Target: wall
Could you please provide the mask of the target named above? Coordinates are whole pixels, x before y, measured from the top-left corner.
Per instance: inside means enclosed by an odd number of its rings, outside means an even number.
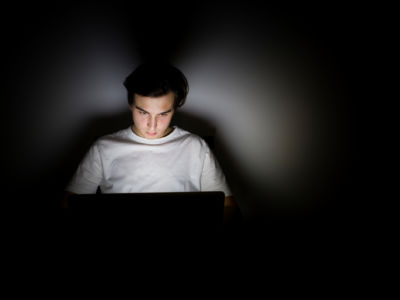
[[[61,5],[49,9],[35,5],[20,11],[15,6],[8,9],[14,17],[13,24],[2,24],[8,42],[4,56],[7,62],[7,90],[3,122],[4,138],[5,178],[8,192],[44,195],[44,199],[31,203],[36,206],[55,207],[55,201],[86,149],[97,136],[128,126],[130,118],[122,82],[138,62],[155,57],[171,60],[187,75],[190,85],[190,95],[178,121],[186,120],[188,127],[202,134],[215,133],[215,151],[245,215],[293,218],[308,216],[322,216],[343,205],[350,170],[352,125],[350,121],[354,100],[348,76],[357,68],[349,63],[358,44],[350,38],[353,28],[351,18],[342,12],[341,23],[337,22],[336,10],[317,9],[317,14],[310,12],[306,6],[283,9],[234,4],[224,5],[198,4],[180,11],[165,7],[151,13],[146,5],[139,7],[116,1],[111,4],[82,4],[71,7]]]

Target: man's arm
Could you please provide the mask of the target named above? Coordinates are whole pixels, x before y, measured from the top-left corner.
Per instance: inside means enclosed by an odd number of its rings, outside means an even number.
[[[239,208],[236,202],[232,196],[227,196],[229,197],[225,197],[224,206],[224,225],[228,225],[232,223],[239,214]]]

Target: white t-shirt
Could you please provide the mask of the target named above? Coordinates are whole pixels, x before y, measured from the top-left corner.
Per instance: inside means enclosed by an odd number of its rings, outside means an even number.
[[[157,139],[145,139],[135,134],[130,127],[100,138],[89,149],[66,188],[67,191],[79,194],[95,193],[99,185],[102,193],[130,193],[163,192],[215,191],[223,191],[226,197],[232,195],[220,166],[204,140],[198,136],[175,126],[173,130],[168,136]]]

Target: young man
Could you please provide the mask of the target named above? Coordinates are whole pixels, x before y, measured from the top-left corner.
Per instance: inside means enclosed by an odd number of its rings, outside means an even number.
[[[93,144],[79,165],[73,177],[66,188],[66,195],[75,194],[95,193],[99,186],[102,193],[178,192],[201,191],[223,191],[225,195],[225,219],[229,219],[237,207],[235,203],[222,171],[212,152],[202,138],[176,126],[170,127],[171,120],[176,110],[184,104],[188,93],[188,83],[181,71],[171,65],[163,64],[142,64],[127,77],[124,84],[128,92],[128,102],[132,113],[133,125],[115,133],[101,137]],[[62,205],[66,206],[67,195]]]

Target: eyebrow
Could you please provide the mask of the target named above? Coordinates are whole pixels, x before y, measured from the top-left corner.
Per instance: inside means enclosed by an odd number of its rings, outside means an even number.
[[[136,105],[135,104],[135,108],[139,110],[147,113],[150,114],[150,113]],[[168,113],[172,111],[172,109],[169,109],[169,110],[162,112],[159,114],[164,114]]]

